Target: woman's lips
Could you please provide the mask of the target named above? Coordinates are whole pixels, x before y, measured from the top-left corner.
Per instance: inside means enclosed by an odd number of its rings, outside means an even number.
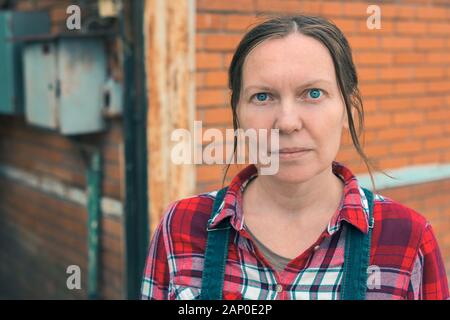
[[[277,155],[278,153],[279,159],[292,159],[304,156],[304,155],[308,154],[309,151],[311,151],[311,149],[282,149],[279,151],[271,153]]]

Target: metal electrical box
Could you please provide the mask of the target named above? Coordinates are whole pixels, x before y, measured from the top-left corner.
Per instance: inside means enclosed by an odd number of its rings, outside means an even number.
[[[28,12],[0,11],[0,114],[20,114],[23,110],[23,89],[22,66],[22,43],[14,40],[18,37],[31,36],[42,34],[48,34],[50,31],[50,19],[47,12]]]
[[[24,50],[25,98],[25,112],[26,118],[29,123],[43,127],[55,129],[66,135],[91,133],[103,130],[105,126],[102,110],[104,105],[103,90],[107,77],[107,61],[103,39],[99,37],[92,37],[79,35],[27,41]]]

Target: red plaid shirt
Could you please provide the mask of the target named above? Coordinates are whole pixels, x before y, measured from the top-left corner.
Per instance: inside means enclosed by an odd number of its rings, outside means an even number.
[[[176,201],[169,205],[163,218],[152,238],[142,284],[142,299],[196,299],[200,296],[202,273],[207,236],[206,225],[214,226],[226,218],[230,218],[231,225],[229,250],[224,277],[223,299],[339,299],[342,279],[346,231],[350,223],[364,233],[368,231],[368,210],[366,198],[355,177],[349,169],[337,162],[333,162],[332,171],[344,181],[344,191],[340,206],[321,235],[311,247],[290,262],[282,272],[275,271],[258,249],[244,227],[242,207],[242,194],[246,184],[257,172],[255,165],[249,165],[232,180],[219,213],[208,223],[217,190]],[[367,295],[366,299],[448,299],[449,291],[444,264],[431,226],[424,217],[415,211],[386,197],[376,194],[374,198],[374,215]]]

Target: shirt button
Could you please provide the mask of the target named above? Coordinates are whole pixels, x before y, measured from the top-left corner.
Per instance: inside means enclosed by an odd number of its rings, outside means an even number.
[[[317,245],[314,247],[314,251],[317,251],[320,247],[321,246]]]
[[[282,285],[278,284],[276,286],[276,291],[277,293],[281,293],[283,290],[283,289]]]

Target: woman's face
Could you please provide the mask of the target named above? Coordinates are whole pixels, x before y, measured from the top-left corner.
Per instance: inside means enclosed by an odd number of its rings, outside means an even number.
[[[267,129],[270,142],[270,129],[279,129],[279,148],[306,148],[310,150],[305,152],[286,154],[280,152],[278,173],[274,176],[286,182],[300,182],[308,180],[328,168],[335,158],[340,146],[342,128],[347,126],[347,119],[343,99],[338,87],[332,58],[325,46],[313,38],[298,33],[294,33],[282,38],[277,38],[264,41],[251,51],[244,62],[242,74],[242,87],[237,112],[241,128]]]

